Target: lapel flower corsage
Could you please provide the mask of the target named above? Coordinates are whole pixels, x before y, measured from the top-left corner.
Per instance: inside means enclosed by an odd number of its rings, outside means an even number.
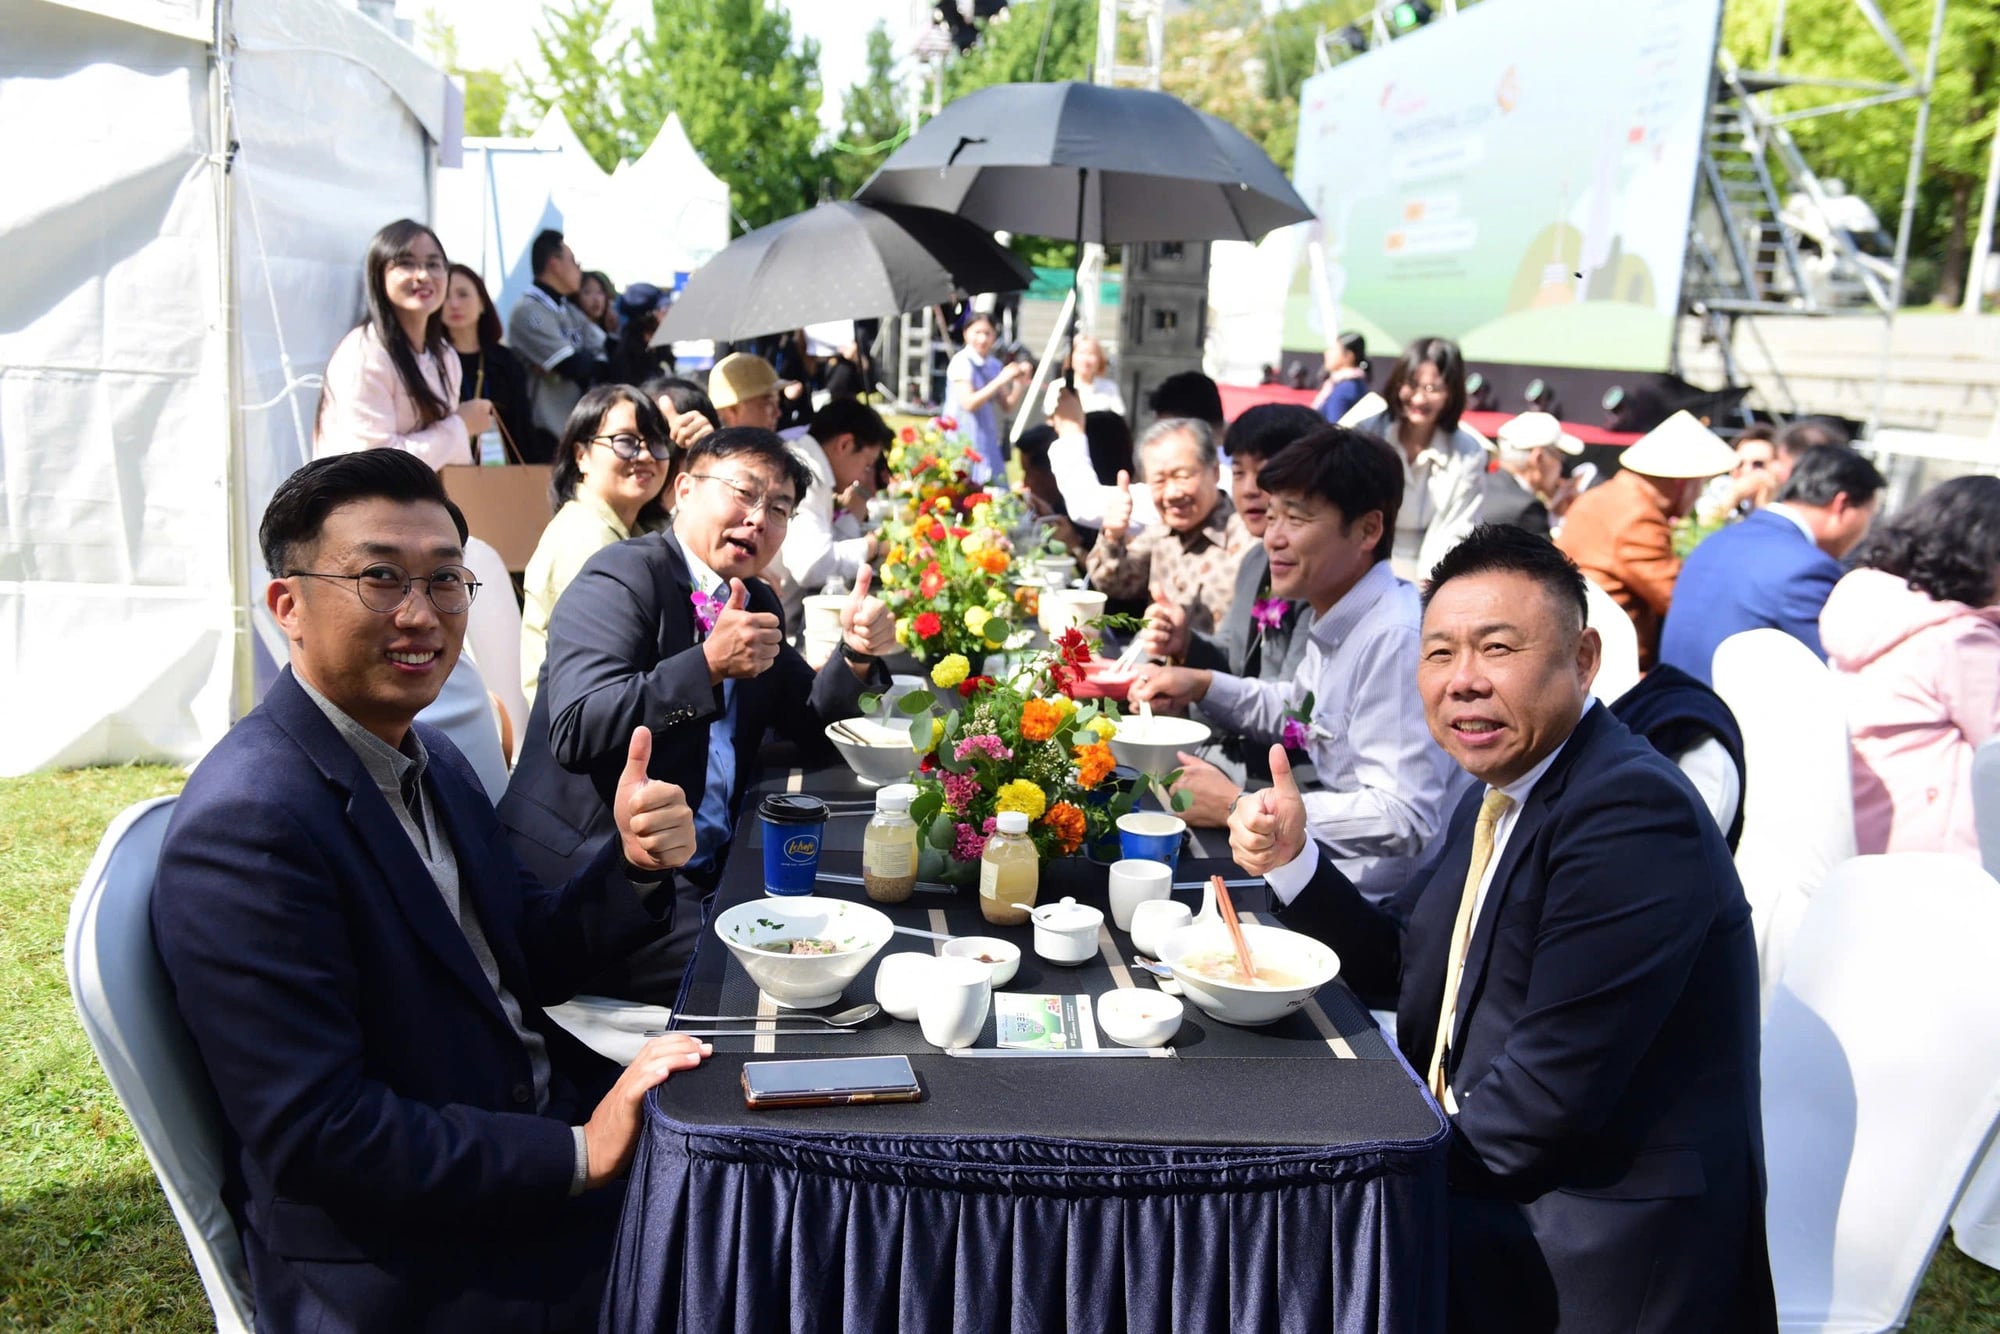
[[[690,599],[698,625],[704,635],[712,632],[726,603],[724,598],[705,594],[698,590],[691,592]]]
[[[1252,619],[1255,625],[1266,631],[1280,629],[1289,611],[1289,604],[1286,599],[1275,597],[1262,597],[1253,602]]]
[[[1314,739],[1330,739],[1330,734],[1313,720],[1315,701],[1312,693],[1308,692],[1299,707],[1284,712],[1281,730],[1281,741],[1288,749],[1307,750]]]

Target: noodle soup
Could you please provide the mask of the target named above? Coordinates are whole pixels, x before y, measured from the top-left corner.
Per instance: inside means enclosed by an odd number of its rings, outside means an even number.
[[[1191,954],[1180,960],[1180,966],[1206,980],[1232,985],[1264,990],[1288,990],[1311,985],[1311,980],[1299,974],[1261,962],[1253,955],[1256,972],[1254,978],[1245,976],[1233,949],[1226,951],[1204,951]]]

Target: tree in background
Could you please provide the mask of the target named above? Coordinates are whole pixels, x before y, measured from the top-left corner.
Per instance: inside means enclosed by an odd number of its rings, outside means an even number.
[[[557,106],[598,165],[608,172],[631,152],[632,138],[617,98],[613,71],[618,68],[625,40],[610,24],[612,0],[570,0],[566,9],[545,11],[545,25],[535,31],[539,75],[516,70],[521,101],[533,110],[537,120]],[[650,142],[650,133],[640,143]]]
[[[1964,293],[1971,225],[1976,218],[2000,101],[2000,0],[1951,0],[1940,52],[1923,175],[1913,227],[1908,296],[1919,303],[1935,294],[1946,305],[1956,305]],[[1874,209],[1886,230],[1894,233],[1900,216],[1916,103],[1908,102],[1795,123],[1791,130],[1807,162],[1823,177],[1837,177]],[[1782,72],[1881,82],[1914,82],[1850,0],[1788,0],[1785,12],[1785,49],[1777,65]],[[1725,43],[1746,71],[1767,68],[1775,0],[1731,0],[1725,19]],[[1881,8],[1921,76],[1934,0],[1881,0]],[[1774,105],[1786,109],[1849,100],[1853,91],[1797,89],[1775,94]]]
[[[829,175],[825,154],[818,149],[821,94],[818,43],[806,38],[794,46],[791,18],[771,0],[652,0],[653,32],[634,41],[630,58],[613,64],[602,80],[615,86],[623,111],[622,128],[631,143],[648,144],[669,112],[677,112],[694,148],[708,166],[731,186],[733,208],[744,228],[753,229],[799,212],[818,202],[821,181]],[[609,0],[576,0],[583,4],[605,4]]]
[[[429,53],[437,65],[460,82],[464,92],[464,134],[469,137],[493,137],[502,134],[508,109],[509,90],[506,77],[500,71],[468,68],[461,61],[456,29],[433,9],[427,9],[419,25],[418,38],[420,46]]]
[[[893,70],[893,49],[885,24],[878,22],[868,35],[866,74],[861,82],[851,85],[842,98],[842,132],[831,148],[830,165],[835,196],[849,199],[902,140],[906,127]]]

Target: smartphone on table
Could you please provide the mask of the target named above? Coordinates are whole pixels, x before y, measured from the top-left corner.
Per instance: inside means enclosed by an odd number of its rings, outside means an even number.
[[[922,1091],[906,1055],[749,1062],[742,1068],[742,1084],[747,1108],[801,1107],[917,1101]]]

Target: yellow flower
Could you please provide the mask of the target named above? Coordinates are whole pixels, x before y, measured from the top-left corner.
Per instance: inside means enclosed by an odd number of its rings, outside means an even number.
[[[970,514],[970,519],[974,525],[984,528],[993,523],[993,509],[991,504],[987,502],[980,502],[973,507]]]
[[[1066,719],[1078,709],[1075,701],[1065,696],[1058,695],[1046,702],[1056,709],[1059,718]]]
[[[966,628],[974,634],[982,634],[988,622],[992,619],[991,612],[983,606],[974,606],[967,609],[963,617]],[[938,682],[943,685],[955,683]]]
[[[953,688],[962,683],[970,673],[970,664],[965,656],[958,654],[949,654],[932,669],[931,679],[934,684],[943,688]]]
[[[885,558],[885,565],[899,565],[903,563],[905,553],[903,548],[899,543],[890,547]]]
[[[1101,741],[1108,742],[1115,734],[1117,730],[1116,724],[1107,717],[1100,716],[1091,721],[1088,727]]]
[[[914,753],[920,755],[926,754],[935,749],[942,739],[944,731],[944,723],[941,719],[934,717],[930,721],[930,729],[928,745],[914,739],[912,748]],[[916,731],[913,727],[913,739]]]
[[[1039,819],[1046,808],[1047,798],[1042,789],[1033,782],[1021,778],[1003,784],[996,795],[996,811],[1014,811],[1024,814],[1031,821]]]

